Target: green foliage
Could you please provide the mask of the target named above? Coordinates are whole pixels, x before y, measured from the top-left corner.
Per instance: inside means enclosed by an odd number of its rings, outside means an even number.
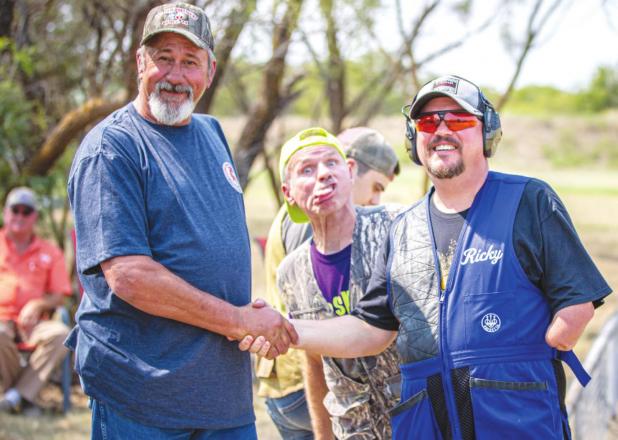
[[[19,68],[26,76],[31,76],[34,70],[34,63],[33,59],[35,54],[33,47],[28,47],[20,49],[17,49],[13,41],[7,37],[0,37],[0,53],[9,52],[14,64],[13,68]],[[0,73],[2,73],[2,77],[7,78],[13,73],[14,69],[10,69],[10,65],[3,65],[0,69]]]
[[[300,85],[302,88],[303,92],[293,104],[289,112],[308,117],[319,117],[327,114],[328,110],[324,84],[320,77],[317,69],[314,64],[307,64],[299,68],[304,70],[305,76]]]
[[[515,90],[507,104],[506,109],[509,113],[536,115],[559,114],[573,114],[585,112],[598,112],[613,108],[618,108],[618,68],[603,66],[598,69],[590,83],[583,91],[573,93],[564,91],[548,86],[528,86]]]
[[[12,78],[12,72],[18,67],[26,71],[31,71],[32,65],[32,58],[29,50],[16,50],[12,42],[6,38],[1,38],[0,43],[0,50],[4,49],[10,51],[14,63],[4,63],[0,65],[0,96],[0,159],[0,195],[3,201],[5,194],[11,187],[23,182],[20,176],[23,165],[27,159],[40,143],[43,133],[46,128],[44,112],[32,101],[28,100],[20,84]]]
[[[366,105],[375,97],[371,94],[376,92],[380,85],[379,81],[373,89],[366,90],[367,80],[379,75],[383,71],[385,64],[380,55],[374,54],[366,54],[360,58],[345,61],[346,69],[346,86],[347,105],[361,93],[367,93],[361,103]],[[302,83],[303,93],[294,104],[291,111],[296,114],[309,117],[326,116],[328,111],[324,84],[315,65],[304,65],[306,76]],[[403,96],[395,86],[387,95],[381,97],[382,103],[379,113],[390,115],[398,114],[402,106],[410,97]],[[360,108],[353,108],[350,112],[351,117],[360,116]]]
[[[507,113],[537,116],[547,116],[563,114],[567,115],[598,112],[610,108],[618,108],[618,70],[601,67],[586,90],[579,92],[568,92],[549,86],[526,86],[515,90],[505,108]],[[324,83],[314,63],[307,63],[299,67],[289,66],[290,73],[295,69],[304,71],[305,77],[299,85],[304,91],[289,109],[290,113],[310,117],[327,116],[327,103],[324,96]],[[359,58],[346,60],[346,86],[348,103],[366,87],[366,81],[382,72],[385,62],[378,53],[368,53]],[[225,79],[225,87],[219,89],[212,112],[220,116],[229,116],[243,114],[236,101],[235,92],[236,83]],[[239,63],[238,71],[245,72],[243,81],[250,86],[246,91],[250,104],[255,101],[261,74],[261,66],[245,61]],[[411,98],[401,93],[402,87],[394,87],[388,94],[382,97],[381,114],[393,115],[398,113],[402,105]],[[485,93],[492,102],[497,102],[501,92],[484,87]],[[352,109],[352,116],[358,115],[358,109]],[[379,82],[375,89],[369,92],[375,92],[379,87]]]
[[[606,66],[600,66],[597,70],[589,86],[580,96],[580,105],[583,109],[596,112],[612,108],[618,108],[618,68],[613,68]]]
[[[580,98],[578,94],[566,92],[549,86],[527,86],[514,91],[506,106],[506,110],[512,113],[519,114],[535,115],[554,114],[571,114],[581,112],[580,103]]]
[[[56,211],[59,206],[63,206],[66,198],[65,181],[70,159],[66,157],[59,161],[48,175],[43,177],[27,177],[23,171],[28,161],[40,145],[47,127],[45,112],[36,101],[28,99],[20,82],[15,80],[16,72],[29,76],[35,70],[33,48],[16,49],[12,41],[7,38],[0,38],[0,52],[4,51],[11,56],[3,58],[10,61],[0,65],[0,123],[0,183],[0,201],[5,199],[7,192],[12,188],[19,185],[31,186],[40,197],[42,218],[41,224],[43,235],[54,238],[62,246],[64,239],[63,228],[57,227],[66,220],[66,215],[62,214],[60,223],[48,213]]]
[[[40,121],[32,121],[32,115],[35,111],[34,105],[27,100],[19,83],[14,80],[15,74],[18,70],[30,76],[33,68],[32,49],[17,50],[11,39],[4,37],[0,39],[0,53],[4,53],[3,60],[0,66],[0,154],[8,162],[20,156],[19,152],[13,150],[18,149],[25,144],[29,144],[31,137],[39,126]]]
[[[239,102],[240,97],[244,93],[246,94],[245,98],[250,106],[254,105],[258,95],[261,84],[263,65],[252,63],[243,58],[235,59],[233,70],[227,71],[224,77],[222,87],[217,88],[216,97],[210,111],[214,115],[219,117],[226,116],[238,116],[244,114],[243,109]],[[239,86],[239,81],[241,81],[245,88]]]

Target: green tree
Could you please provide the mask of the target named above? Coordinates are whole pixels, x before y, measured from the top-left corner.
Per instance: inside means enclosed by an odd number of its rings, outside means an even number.
[[[597,70],[589,86],[581,95],[581,105],[583,109],[594,111],[600,111],[612,108],[618,108],[618,67],[614,68],[607,66],[600,66]]]

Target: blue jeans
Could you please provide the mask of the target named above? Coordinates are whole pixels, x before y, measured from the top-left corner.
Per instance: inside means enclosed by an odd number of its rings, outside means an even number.
[[[304,389],[297,391],[280,398],[266,398],[266,403],[267,411],[284,440],[313,440],[313,434],[311,426],[311,421],[308,409]]]
[[[257,440],[257,435],[255,424],[251,424],[235,428],[216,430],[194,429],[167,429],[148,426],[122,416],[116,412],[110,407],[99,401],[91,398],[92,420],[92,427],[91,440],[166,440],[170,439],[177,440]]]

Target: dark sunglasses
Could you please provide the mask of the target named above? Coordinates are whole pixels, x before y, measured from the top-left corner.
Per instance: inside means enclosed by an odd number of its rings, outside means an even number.
[[[21,215],[27,217],[31,215],[34,211],[34,209],[28,206],[24,206],[16,205],[11,207],[11,212],[15,215]]]
[[[470,113],[463,111],[452,111],[446,110],[420,114],[418,118],[414,120],[417,131],[431,134],[436,132],[441,122],[444,121],[448,129],[455,132],[476,126],[479,122],[480,118]]]

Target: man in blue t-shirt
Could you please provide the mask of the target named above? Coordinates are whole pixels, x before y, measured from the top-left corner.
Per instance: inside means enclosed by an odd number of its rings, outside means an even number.
[[[255,439],[250,363],[249,354],[238,352],[232,340],[248,335],[267,334],[276,352],[284,353],[296,334],[284,317],[272,309],[249,306],[251,281],[249,242],[241,190],[224,134],[218,122],[210,116],[192,114],[196,103],[211,83],[216,65],[209,22],[202,8],[180,3],[159,6],[151,10],[146,20],[141,45],[137,53],[138,95],[134,101],[106,118],[87,135],[76,154],[69,177],[68,190],[76,225],[78,270],[85,293],[76,317],[77,324],[65,343],[76,352],[76,367],[92,405],[92,438],[132,438]]]

